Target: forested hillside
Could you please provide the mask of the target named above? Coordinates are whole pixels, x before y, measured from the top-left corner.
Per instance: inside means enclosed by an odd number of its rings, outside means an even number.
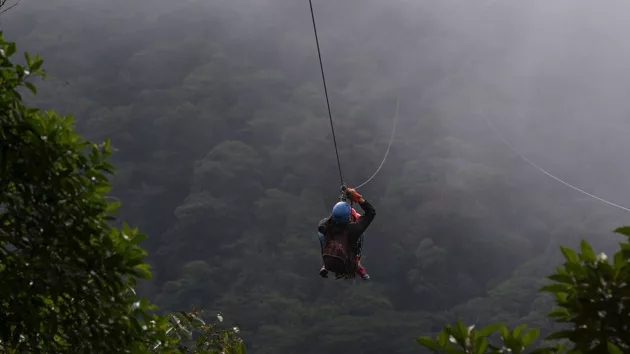
[[[39,93],[32,103],[77,117],[79,132],[95,142],[111,138],[117,170],[112,196],[123,201],[122,214],[150,236],[143,242],[155,277],[138,289],[165,311],[185,311],[196,305],[222,314],[239,326],[252,354],[305,353],[406,353],[419,352],[414,337],[439,331],[444,323],[459,320],[482,324],[501,321],[511,325],[522,322],[551,331],[545,316],[553,299],[536,292],[561,259],[557,244],[574,245],[582,237],[607,250],[617,241],[608,231],[622,222],[623,214],[556,183],[519,159],[483,123],[484,113],[496,119],[512,114],[519,105],[500,84],[501,40],[518,40],[518,22],[510,23],[508,14],[493,26],[466,27],[489,16],[483,6],[453,2],[364,1],[316,2],[322,51],[342,165],[349,187],[361,183],[378,168],[388,145],[398,98],[400,102],[398,127],[386,164],[374,180],[359,191],[375,206],[378,215],[366,235],[364,263],[373,280],[368,282],[321,279],[317,273],[322,263],[315,228],[339,197],[339,180],[307,2],[283,0],[252,1],[126,1],[31,0],[0,16],[0,25],[7,39],[19,42],[22,49],[43,55],[50,78],[38,84]],[[616,194],[593,174],[593,178],[574,178],[614,199]],[[554,111],[542,103],[529,110],[536,117]],[[515,130],[529,135],[544,129],[521,126]],[[528,151],[545,154],[548,139]],[[495,63],[483,63],[485,56],[495,57]],[[569,161],[560,170],[574,172]]]

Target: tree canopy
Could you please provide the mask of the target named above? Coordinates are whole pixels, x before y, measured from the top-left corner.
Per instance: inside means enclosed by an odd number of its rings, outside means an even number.
[[[107,160],[112,151],[109,139],[100,145],[87,141],[74,131],[72,116],[62,116],[52,111],[42,112],[37,108],[26,106],[21,99],[25,89],[36,94],[34,79],[43,76],[41,58],[24,53],[26,65],[15,64],[12,59],[16,51],[16,43],[6,41],[0,31],[0,141],[0,324],[0,347],[5,352],[148,352],[156,348],[168,350],[180,339],[169,334],[168,318],[151,313],[154,308],[146,298],[136,296],[137,279],[150,279],[149,265],[144,261],[145,251],[139,244],[146,236],[124,223],[120,230],[111,225],[119,203],[107,201],[106,194],[111,190],[108,178],[115,170]],[[234,348],[241,344],[237,338],[214,338],[214,330],[203,328],[200,343],[194,350]],[[188,331],[189,325],[178,323],[178,327]]]
[[[547,277],[552,283],[543,286],[540,290],[554,295],[556,307],[547,315],[559,329],[545,336],[544,340],[556,344],[536,346],[540,332],[539,328],[527,329],[527,324],[520,324],[511,331],[502,323],[493,324],[480,329],[465,325],[458,320],[455,325],[448,325],[434,338],[425,335],[416,339],[419,344],[437,353],[501,353],[507,351],[518,354],[526,351],[532,353],[609,353],[618,354],[630,351],[630,319],[628,294],[630,281],[630,227],[618,227],[615,232],[628,238],[625,242],[618,243],[620,247],[611,260],[604,252],[596,255],[588,241],[582,240],[579,253],[568,247],[560,247],[565,260],[564,264],[553,274]],[[500,338],[493,338],[493,334],[498,334]]]
[[[186,337],[172,337],[176,317],[220,337],[238,327],[247,348],[256,353],[347,353],[349,347],[368,354],[417,352],[416,336],[436,334],[447,323],[502,323],[513,329],[525,322],[545,336],[556,331],[559,325],[545,318],[555,303],[552,294],[539,292],[550,269],[562,261],[557,245],[578,246],[582,237],[610,254],[615,240],[600,232],[622,223],[622,216],[551,184],[495,142],[481,124],[454,124],[481,118],[479,106],[490,101],[494,116],[510,115],[515,105],[489,77],[496,68],[483,63],[481,52],[501,53],[498,39],[515,36],[515,29],[497,34],[484,26],[485,39],[441,23],[437,15],[476,8],[448,1],[397,11],[376,0],[318,7],[326,21],[321,38],[341,159],[350,187],[364,180],[377,169],[389,141],[397,98],[400,102],[399,127],[386,163],[375,179],[359,191],[375,205],[378,215],[366,235],[364,264],[373,279],[370,283],[326,281],[317,276],[321,261],[315,227],[338,199],[339,181],[322,86],[307,9],[289,0],[253,4],[245,1],[154,1],[151,6],[137,0],[107,2],[70,0],[61,2],[25,1],[1,18],[5,37],[46,58],[46,80],[37,83],[37,96],[29,94],[42,70],[40,57],[9,60],[13,45],[5,41],[2,71],[2,218],[2,271],[8,275],[0,277],[3,314],[26,331],[25,339],[13,338],[17,327],[3,328],[3,343],[53,349],[66,347],[90,335],[115,341],[94,341],[86,350],[147,346],[159,339],[194,346]],[[106,327],[85,328],[82,311]],[[206,309],[205,325],[188,311],[197,306]],[[531,104],[530,114],[543,116],[546,104]],[[15,310],[32,300],[36,303],[22,312]],[[131,220],[138,228],[126,226],[121,220]],[[215,327],[218,312],[226,319]],[[402,53],[389,61],[387,52]],[[462,38],[475,39],[463,47]],[[42,324],[58,324],[38,331]]]

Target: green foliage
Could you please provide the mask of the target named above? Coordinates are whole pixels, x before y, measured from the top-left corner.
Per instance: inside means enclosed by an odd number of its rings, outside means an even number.
[[[367,232],[364,264],[374,279],[371,283],[322,281],[317,274],[321,260],[315,227],[336,200],[339,184],[329,123],[312,40],[304,40],[312,29],[303,23],[304,7],[299,1],[279,0],[268,6],[252,6],[246,1],[159,1],[148,7],[134,0],[115,3],[92,1],[22,1],[19,9],[1,20],[6,33],[46,57],[46,72],[59,79],[38,83],[37,97],[24,92],[27,102],[80,116],[76,130],[89,140],[101,141],[109,136],[118,151],[111,157],[117,173],[111,178],[112,194],[124,201],[119,213],[151,236],[143,241],[154,278],[139,282],[136,291],[152,300],[165,314],[195,305],[222,310],[238,320],[249,350],[261,354],[345,354],[349,348],[364,354],[413,353],[419,349],[411,339],[416,333],[428,333],[457,318],[465,323],[504,323],[512,329],[522,322],[541,329],[541,337],[555,328],[545,316],[552,306],[553,297],[536,293],[556,259],[547,251],[559,240],[572,240],[577,231],[592,240],[601,226],[614,221],[607,210],[551,183],[539,183],[536,173],[491,139],[479,139],[487,133],[470,105],[481,98],[503,106],[492,87],[459,79],[443,81],[456,68],[469,67],[470,57],[462,54],[462,32],[443,28],[463,21],[442,22],[432,11],[407,11],[411,3],[433,8],[435,2],[407,2],[403,7],[376,0],[349,0],[361,6],[322,5],[322,18],[333,16],[326,26],[331,36],[322,36],[330,95],[344,173],[350,185],[363,181],[378,168],[388,143],[397,95],[402,94],[400,123],[385,165],[364,190],[380,214]],[[396,36],[376,28],[394,23],[401,25]],[[431,14],[419,20],[405,21],[409,14]],[[609,215],[584,218],[594,209]],[[532,116],[540,115],[544,104],[533,108]],[[408,43],[422,43],[416,53]],[[504,107],[506,119],[515,107]],[[388,55],[403,50],[409,55]]]
[[[560,341],[554,346],[536,348],[532,353],[588,353],[592,352],[605,353],[621,353],[630,351],[630,280],[630,241],[619,243],[620,248],[614,255],[612,264],[604,253],[596,255],[589,243],[582,239],[579,253],[567,247],[560,247],[566,262],[548,277],[553,283],[543,286],[540,291],[554,294],[557,307],[547,315],[558,323],[564,325],[562,329],[543,338],[548,341]],[[478,332],[458,321],[455,326],[447,325],[435,339],[425,336],[416,339],[419,344],[436,352],[459,353],[498,353],[508,349],[515,353],[521,353],[536,341],[540,331],[536,329],[524,333],[525,325],[520,325],[511,332],[502,324],[487,327]],[[500,345],[489,344],[489,336],[497,330],[500,335]],[[623,235],[630,239],[630,228],[622,227],[615,230],[616,233]]]
[[[220,326],[224,319],[222,314],[217,314],[213,321],[203,320],[203,312],[201,309],[195,309],[188,313],[181,312],[169,315],[169,320],[170,326],[167,331],[170,337],[174,338],[178,341],[177,348],[180,353],[197,353],[220,354],[246,354],[246,349],[243,341],[238,334],[240,331],[238,327],[234,327],[230,329],[225,329]]]
[[[537,329],[533,329],[526,331],[526,325],[521,325],[510,331],[504,324],[497,324],[488,326],[480,330],[474,329],[474,326],[467,327],[458,320],[454,326],[448,325],[439,333],[435,339],[427,336],[423,336],[416,339],[419,344],[436,352],[441,353],[454,353],[471,354],[494,353],[502,353],[508,350],[516,354],[522,353],[533,344],[538,337],[540,331]],[[489,337],[496,333],[500,334],[500,344],[493,344]]]
[[[41,57],[25,54],[26,66],[13,63],[10,58],[16,53],[16,44],[6,41],[0,32],[0,347],[6,351],[33,352],[121,352],[144,351],[162,341],[167,348],[173,340],[166,336],[166,319],[149,313],[154,307],[146,299],[137,297],[134,290],[137,279],[148,279],[152,276],[143,258],[146,253],[138,244],[146,237],[125,223],[121,230],[109,225],[118,204],[108,202],[105,195],[111,189],[106,174],[113,174],[114,168],[107,160],[111,153],[110,141],[98,145],[84,140],[73,131],[73,118],[60,116],[53,111],[43,113],[22,103],[21,87],[37,92],[31,78],[43,75]]]
[[[589,243],[582,239],[579,254],[564,248],[563,251],[566,261],[562,267],[558,268],[556,273],[548,277],[555,283],[542,287],[543,291],[553,293],[558,307],[549,314],[556,322],[570,324],[569,328],[552,334],[548,339],[562,339],[572,341],[572,348],[582,352],[595,351],[604,351],[616,348],[625,352],[630,350],[630,284],[630,265],[628,261],[630,254],[630,243],[626,241],[619,244],[620,248],[615,254],[611,262],[603,252],[596,256]],[[627,226],[614,230],[619,234],[630,238]]]

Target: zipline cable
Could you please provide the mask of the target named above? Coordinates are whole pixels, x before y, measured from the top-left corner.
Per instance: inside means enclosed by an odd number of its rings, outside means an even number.
[[[515,154],[528,163],[546,175],[563,184],[579,192],[609,205],[620,209],[626,211],[630,212],[630,208],[625,207],[609,201],[587,192],[563,180],[548,172],[517,151],[502,135],[494,126],[491,122],[486,114],[483,114],[484,118],[487,124],[492,130]]]
[[[595,195],[587,192],[571,184],[548,172],[520,153],[509,143],[492,123],[486,114],[483,114],[485,122],[490,128],[499,138],[502,142],[506,145],[518,156],[523,160],[544,174],[557,181],[574,190],[587,196],[619,209],[630,212],[630,208],[625,207],[621,205],[611,202]],[[484,13],[490,9],[498,1],[491,1],[483,5],[483,11]]]
[[[397,123],[399,114],[399,104],[400,100],[401,99],[397,98],[396,108],[393,126],[392,132],[391,134],[389,143],[385,154],[383,159],[380,164],[375,173],[364,182],[353,189],[356,189],[361,188],[371,181],[379,172],[384,164],[386,160],[392,144],[394,136],[395,136],[396,128]]]
[[[342,171],[336,139],[332,117],[327,88],[323,66],[321,54],[316,27],[312,2],[313,1],[309,0],[311,14],[314,32],[316,42],[319,61],[322,77],[324,87],[324,91],[327,105],[329,118],[331,127],[333,140],[335,149],[340,178],[342,188],[344,185],[344,181]]]

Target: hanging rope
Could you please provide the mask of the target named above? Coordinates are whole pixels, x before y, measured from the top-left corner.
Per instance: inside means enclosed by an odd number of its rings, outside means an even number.
[[[383,159],[380,164],[375,173],[364,182],[353,189],[356,189],[361,188],[371,181],[379,172],[384,164],[386,160],[391,147],[396,130],[397,120],[398,122],[399,110],[399,98],[397,98],[396,108],[392,131],[387,149]]]
[[[630,209],[620,205],[614,203],[609,201],[587,192],[581,189],[570,184],[548,172],[518,152],[500,133],[492,124],[489,119],[487,115],[484,114],[484,117],[487,124],[492,130],[514,153],[520,157],[525,161],[546,175],[563,184],[583,194],[600,201],[609,205],[620,209],[626,211],[630,212]]]
[[[315,19],[312,2],[313,1],[309,0],[311,14],[313,26],[316,42],[319,61],[322,77],[329,118],[332,132],[333,139],[336,155],[339,172],[342,187],[345,186],[342,171],[338,150],[332,117],[327,88],[320,49],[317,32],[316,28]]]

